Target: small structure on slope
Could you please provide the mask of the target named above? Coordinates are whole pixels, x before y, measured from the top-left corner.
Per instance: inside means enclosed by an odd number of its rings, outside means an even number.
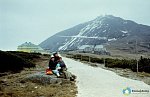
[[[50,54],[48,53],[50,52],[46,51],[39,46],[34,44],[30,42],[26,42],[18,46],[17,50],[19,51],[33,53],[37,53],[46,54]]]
[[[90,53],[101,54],[105,55],[109,54],[109,53],[103,45],[83,45],[79,47],[78,46],[78,51],[81,52]]]

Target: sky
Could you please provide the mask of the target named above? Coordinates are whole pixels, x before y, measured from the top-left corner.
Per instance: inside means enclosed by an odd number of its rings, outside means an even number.
[[[92,20],[98,16],[107,14],[108,15],[112,15],[123,18],[123,19],[132,20],[136,22],[141,24],[150,25],[150,0],[0,0],[0,50],[16,50],[18,45],[19,45],[25,42],[31,42],[38,45],[40,43],[49,37],[61,31],[82,23]]]

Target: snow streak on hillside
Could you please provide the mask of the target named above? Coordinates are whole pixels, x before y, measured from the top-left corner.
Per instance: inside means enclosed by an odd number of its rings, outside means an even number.
[[[59,46],[59,50],[66,50],[68,47],[73,45],[74,44],[76,43],[74,42],[78,42],[80,41],[76,39],[88,38],[91,39],[89,38],[102,39],[106,39],[106,37],[95,37],[97,36],[95,33],[95,35],[91,37],[87,37],[86,34],[90,33],[90,32],[95,30],[96,29],[100,29],[103,21],[103,18],[99,18],[101,17],[97,18],[93,21],[91,21],[93,22],[89,24],[82,29],[80,31],[78,35],[74,36],[68,36],[73,38],[72,39],[66,42],[65,45],[64,45],[60,47]],[[66,37],[64,36],[63,36],[61,37]]]

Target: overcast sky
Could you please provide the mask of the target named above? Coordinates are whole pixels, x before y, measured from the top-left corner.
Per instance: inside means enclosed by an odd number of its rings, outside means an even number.
[[[125,19],[134,20],[135,22],[147,25],[150,25],[150,0],[0,0],[0,49],[3,50],[16,50],[18,45],[19,45],[25,42],[29,42],[29,41],[33,43],[38,44],[44,40],[58,32],[74,26],[81,23],[91,20],[97,17],[98,16],[108,14],[116,16],[118,16]]]

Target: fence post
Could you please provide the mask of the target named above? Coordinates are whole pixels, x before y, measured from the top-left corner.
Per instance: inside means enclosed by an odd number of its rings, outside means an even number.
[[[138,68],[139,70],[138,65],[138,58],[137,61],[137,74],[138,72]]]
[[[81,62],[82,60],[82,54],[81,56]]]
[[[104,67],[105,65],[105,57],[104,59]]]
[[[89,55],[89,62],[91,62],[91,59]]]
[[[137,46],[137,38],[136,40],[136,46],[135,44],[136,56],[138,57],[138,53]],[[138,73],[138,58],[137,59],[136,57],[137,63],[136,62],[137,68],[137,75]]]

